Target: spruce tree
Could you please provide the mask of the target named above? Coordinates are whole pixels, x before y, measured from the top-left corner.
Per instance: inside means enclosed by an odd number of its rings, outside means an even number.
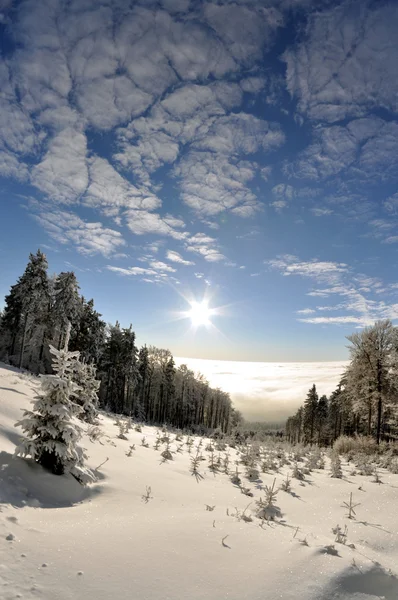
[[[315,384],[310,389],[307,395],[307,397],[304,403],[303,417],[303,421],[304,439],[305,443],[313,443],[314,434],[314,430],[316,421],[318,405],[318,397]]]
[[[46,257],[39,249],[36,254],[30,254],[29,261],[24,273],[12,287],[5,299],[5,308],[0,331],[1,344],[0,349],[1,358],[10,357],[13,364],[38,371],[41,358],[40,347],[48,316],[49,300],[49,293],[47,271],[48,265]],[[27,348],[30,354],[26,357]]]
[[[76,397],[76,403],[81,406],[81,411],[78,416],[82,420],[90,424],[94,424],[98,416],[98,392],[100,384],[100,381],[96,379],[96,370],[95,365],[82,362],[78,359],[74,359],[72,362],[72,381],[78,386],[78,390],[75,395]]]
[[[81,437],[81,429],[73,421],[73,417],[78,415],[83,409],[74,401],[79,388],[72,380],[72,373],[74,361],[78,359],[78,353],[68,352],[68,349],[58,350],[51,345],[50,350],[53,357],[53,370],[55,374],[42,376],[42,392],[33,402],[33,411],[24,410],[24,418],[15,425],[21,426],[26,435],[21,444],[15,449],[15,454],[24,457],[29,456],[57,476],[68,472],[83,484],[94,480],[93,474],[84,465],[85,455],[83,449],[78,446],[78,442]]]
[[[71,323],[72,330],[75,330],[79,322],[82,309],[82,305],[79,293],[79,288],[75,274],[72,272],[61,272],[56,279],[54,287],[54,303],[53,310],[55,331],[54,332],[54,340],[58,349],[64,346],[64,339],[67,323]]]

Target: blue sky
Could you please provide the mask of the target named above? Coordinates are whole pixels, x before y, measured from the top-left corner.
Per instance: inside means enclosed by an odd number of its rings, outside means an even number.
[[[305,0],[256,1],[122,0],[35,0],[20,2],[0,0],[1,63],[0,68],[0,297],[24,270],[29,252],[39,247],[47,253],[51,272],[75,269],[84,295],[93,299],[106,320],[133,324],[139,341],[166,346],[177,356],[233,360],[268,361],[343,360],[347,357],[344,336],[380,318],[397,319],[398,167],[398,4],[394,2],[320,2]],[[189,320],[177,318],[190,307],[188,300],[206,298],[217,313],[212,316],[213,327],[191,331]]]

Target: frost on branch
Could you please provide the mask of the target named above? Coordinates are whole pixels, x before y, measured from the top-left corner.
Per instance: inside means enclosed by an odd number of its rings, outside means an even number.
[[[85,455],[83,449],[78,445],[82,432],[80,428],[73,419],[81,413],[82,407],[74,401],[80,388],[72,380],[73,365],[79,356],[79,352],[70,352],[66,349],[58,350],[50,345],[50,351],[53,356],[53,369],[55,374],[42,376],[42,392],[33,402],[33,411],[24,411],[24,418],[16,424],[22,428],[26,436],[15,450],[15,454],[24,457],[29,456],[56,475],[71,473],[80,483],[87,483],[95,480],[93,473],[84,466]]]

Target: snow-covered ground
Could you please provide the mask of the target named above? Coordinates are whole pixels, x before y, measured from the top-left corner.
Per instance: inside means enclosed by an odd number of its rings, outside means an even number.
[[[243,484],[252,490],[254,497],[244,496],[225,473],[212,473],[209,468],[207,441],[202,442],[201,480],[190,473],[191,458],[200,440],[196,437],[190,455],[184,435],[182,452],[176,452],[178,442],[172,442],[173,461],[162,462],[163,443],[157,451],[153,447],[158,429],[149,427],[127,433],[128,440],[118,439],[118,429],[111,418],[101,416],[102,439],[93,443],[87,436],[84,441],[92,469],[109,459],[99,470],[101,478],[96,485],[83,489],[74,479],[50,475],[31,462],[12,456],[20,435],[14,424],[35,394],[37,380],[4,366],[0,368],[0,598],[6,600],[17,598],[56,600],[77,599],[98,600],[249,600],[300,599],[306,600],[375,599],[398,600],[398,476],[380,469],[381,484],[374,483],[371,476],[350,475],[354,466],[343,463],[344,479],[331,479],[328,469],[311,471],[302,483],[292,479],[292,493],[278,491],[276,503],[283,515],[266,523],[255,516],[257,499],[264,495],[263,485],[281,484],[293,465],[286,465],[277,473],[261,474],[258,482],[248,482],[243,464],[238,465]],[[355,519],[348,519],[343,503],[349,500],[350,491],[358,505]],[[332,528],[348,526],[346,545],[336,543]],[[231,470],[235,470],[236,450],[229,448]],[[247,507],[248,521],[237,517]],[[141,445],[143,435],[149,444],[148,448]],[[151,489],[148,499],[144,499],[148,485]],[[136,448],[127,456],[131,444]]]

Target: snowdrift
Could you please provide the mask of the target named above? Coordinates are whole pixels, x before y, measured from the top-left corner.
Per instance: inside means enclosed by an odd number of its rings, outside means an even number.
[[[158,429],[150,427],[128,431],[125,440],[118,438],[119,430],[112,418],[102,415],[100,419],[101,437],[94,442],[86,435],[83,441],[91,468],[99,467],[100,480],[93,486],[83,488],[71,477],[50,475],[32,461],[12,458],[21,433],[14,425],[33,397],[39,383],[36,378],[0,364],[0,598],[6,600],[17,598],[55,600],[85,599],[90,600],[271,600],[279,598],[289,600],[372,600],[378,598],[398,600],[398,542],[396,509],[398,497],[398,477],[380,469],[381,484],[373,483],[372,478],[352,474],[353,465],[343,462],[344,479],[331,479],[327,460],[325,470],[312,470],[302,482],[292,478],[292,493],[278,491],[276,502],[281,515],[270,521],[258,519],[256,503],[275,479],[278,488],[293,467],[287,464],[276,472],[261,473],[258,479],[250,482],[234,448],[228,448],[230,472],[238,466],[243,486],[249,488],[252,496],[246,496],[224,472],[210,470],[210,450],[206,450],[209,440],[203,441],[200,451],[204,458],[199,465],[200,478],[191,475],[191,461],[201,440],[194,438],[190,453],[186,435],[178,442],[173,434],[170,446],[172,460],[164,461],[161,456],[166,444],[154,449]],[[358,504],[355,519],[348,519],[342,503],[349,499],[350,491]],[[332,531],[337,525],[348,528],[346,544],[336,543],[336,536]],[[224,457],[226,453],[215,451],[213,459]]]

